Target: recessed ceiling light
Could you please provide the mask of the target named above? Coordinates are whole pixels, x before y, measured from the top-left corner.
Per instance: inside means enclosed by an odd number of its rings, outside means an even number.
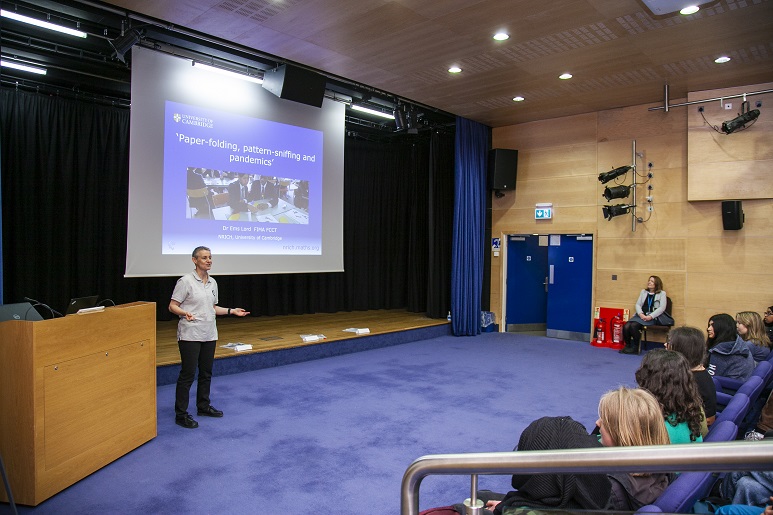
[[[503,41],[509,39],[510,35],[504,32],[497,32],[493,37],[493,39],[499,41]]]
[[[715,63],[720,64],[728,62],[732,59],[731,58],[727,56],[720,56],[714,60]]]
[[[455,73],[453,74],[459,73],[463,70],[459,67],[457,66],[453,66],[448,69],[449,74],[450,73]]]
[[[521,102],[525,100],[526,99],[522,96],[514,96],[512,100],[516,102]]]
[[[690,5],[692,6],[687,6],[683,8],[678,12],[683,15],[690,15],[695,13],[699,11],[699,7],[695,5]]]
[[[573,78],[571,73],[564,73],[559,76],[559,79],[566,80]]]

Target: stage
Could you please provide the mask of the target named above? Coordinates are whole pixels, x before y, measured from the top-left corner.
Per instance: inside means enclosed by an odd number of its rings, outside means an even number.
[[[264,317],[219,317],[217,322],[219,336],[215,359],[214,373],[221,375],[283,365],[388,346],[450,334],[450,323],[444,319],[431,319],[420,313],[414,313],[403,310],[372,310],[362,311]],[[157,321],[157,385],[175,383],[179,371],[180,360],[176,336],[177,320]],[[229,343],[243,343],[252,345],[252,349],[239,352],[221,346]],[[324,339],[305,343],[300,335],[324,335]],[[369,334],[359,334],[343,331],[348,328],[368,328]]]

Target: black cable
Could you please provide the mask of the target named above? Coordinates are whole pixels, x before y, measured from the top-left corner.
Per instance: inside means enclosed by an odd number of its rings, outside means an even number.
[[[10,506],[13,514],[16,515],[18,514],[15,504],[7,475],[1,455],[0,456],[0,472],[3,478],[3,482],[6,490]]]

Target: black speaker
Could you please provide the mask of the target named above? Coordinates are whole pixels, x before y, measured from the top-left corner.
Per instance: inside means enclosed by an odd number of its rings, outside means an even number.
[[[493,190],[514,190],[516,186],[517,164],[518,151],[509,149],[490,149],[488,159],[488,167],[489,187]]]
[[[739,200],[735,200],[731,201],[722,201],[722,214],[723,230],[739,230],[743,227],[744,219],[744,214],[742,210],[742,202]]]
[[[264,72],[264,80],[262,87],[273,94],[281,98],[316,107],[322,107],[327,80],[324,76],[314,72],[289,65],[282,65],[275,69]]]

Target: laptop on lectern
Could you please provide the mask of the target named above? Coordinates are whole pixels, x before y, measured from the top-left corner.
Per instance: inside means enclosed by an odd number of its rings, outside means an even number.
[[[44,319],[37,310],[28,302],[22,302],[24,303],[6,304],[0,305],[0,322],[7,321],[16,320],[39,321]]]
[[[96,306],[98,298],[98,295],[89,296],[76,298],[72,298],[69,303],[67,307],[65,315],[73,314],[77,313],[80,309],[89,308]]]

